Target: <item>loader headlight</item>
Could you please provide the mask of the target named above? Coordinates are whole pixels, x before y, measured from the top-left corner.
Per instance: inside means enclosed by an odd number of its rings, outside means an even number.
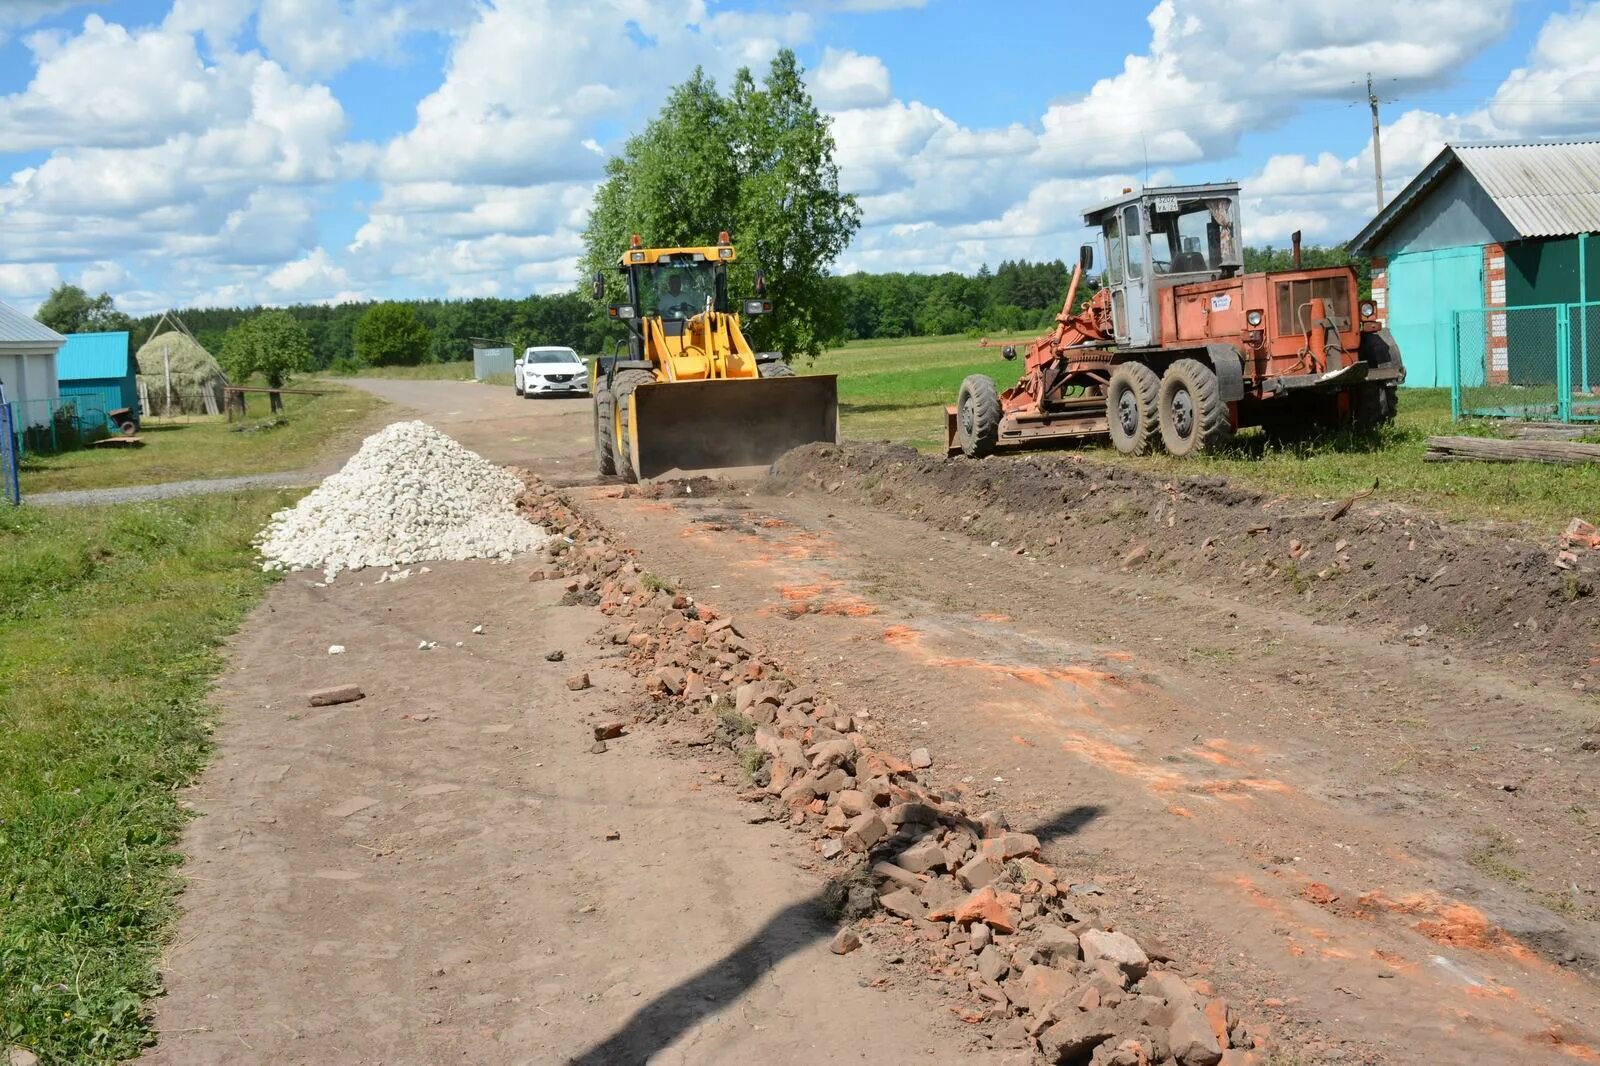
[[[757,299],[744,301],[743,307],[745,315],[759,315],[767,313],[771,311],[772,306],[771,302]]]
[[[1247,311],[1246,320],[1247,325],[1252,328],[1259,328],[1262,324],[1264,316],[1262,311],[1258,310]]]
[[[718,255],[720,259],[731,259],[733,256],[733,249],[726,247],[722,247],[718,249]]]
[[[1373,301],[1368,300],[1360,302],[1360,314],[1363,319],[1370,319],[1375,315],[1376,307]]]
[[[634,251],[630,253],[630,261],[636,263],[643,263],[645,260],[645,256],[643,252]]]

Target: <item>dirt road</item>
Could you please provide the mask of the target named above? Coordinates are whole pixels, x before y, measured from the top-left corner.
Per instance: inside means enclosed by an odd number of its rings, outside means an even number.
[[[221,690],[217,757],[192,802],[200,813],[187,837],[185,917],[169,959],[153,1062],[394,1063],[622,1063],[962,1061],[967,1039],[937,1004],[904,991],[858,989],[872,974],[866,956],[834,957],[814,904],[818,880],[801,869],[782,829],[748,823],[748,810],[726,790],[706,787],[692,750],[642,734],[611,741],[605,754],[591,754],[592,726],[617,706],[613,668],[587,640],[602,619],[592,608],[557,606],[558,584],[527,581],[528,565],[442,564],[394,584],[349,574],[327,589],[290,576],[239,634]],[[338,683],[359,683],[370,695],[353,705],[308,709],[305,691]],[[573,693],[565,679],[585,671],[595,687]]]
[[[880,478],[827,467],[762,493],[710,490],[651,498],[588,478],[589,408],[583,401],[527,402],[468,384],[363,382],[494,459],[528,466],[568,486],[571,500],[627,539],[648,566],[741,618],[758,638],[849,704],[872,712],[894,742],[929,748],[1012,811],[1089,810],[1076,834],[1050,846],[1049,861],[1094,880],[1128,929],[1176,943],[1231,1001],[1271,1021],[1301,1061],[1462,1062],[1598,1059],[1596,961],[1599,756],[1577,744],[1597,716],[1593,698],[1548,667],[1396,638],[1367,619],[1352,624],[1317,616],[1291,599],[1225,594],[1179,567],[1153,574],[1113,558],[1074,558],[1071,529],[1052,545],[986,533],[978,538],[907,516]],[[491,569],[476,593],[509,625],[542,625],[519,587],[497,585]],[[488,807],[452,823],[491,838],[501,831]],[[315,801],[330,808],[378,786],[340,786]],[[235,749],[247,766],[272,761],[260,737]],[[344,870],[320,855],[301,868]],[[414,780],[450,782],[424,764]],[[473,768],[489,764],[475,751],[455,771]],[[367,726],[356,737],[399,741]],[[967,505],[999,511],[979,493]],[[298,624],[322,613],[306,604]]]

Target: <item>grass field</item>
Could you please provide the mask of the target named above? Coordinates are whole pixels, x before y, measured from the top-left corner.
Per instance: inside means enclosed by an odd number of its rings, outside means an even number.
[[[0,508],[0,799],[0,1049],[10,1042],[34,1051],[46,1062],[118,1062],[132,1056],[146,1041],[143,1001],[158,991],[155,961],[174,914],[178,856],[173,849],[184,820],[177,793],[203,766],[210,729],[204,699],[221,661],[219,647],[272,580],[255,566],[250,541],[272,511],[293,502],[295,492],[260,493],[170,501],[157,505],[64,509]]]
[[[474,365],[471,360],[440,363],[433,363],[414,366],[398,366],[368,367],[360,370],[353,376],[407,380],[474,381]],[[513,374],[490,374],[483,382],[489,385],[514,386]]]
[[[452,362],[423,364],[414,366],[394,366],[364,367],[352,376],[410,380],[468,381],[473,379],[474,363],[470,360]]]
[[[220,416],[181,420],[146,420],[139,435],[147,443],[140,449],[92,448],[49,456],[29,457],[22,463],[21,480],[23,494],[120,486],[296,470],[317,462],[330,442],[360,426],[382,403],[369,393],[341,386],[324,386],[332,390],[324,396],[285,395],[281,424],[271,424],[268,398],[263,394],[250,395],[247,419],[230,423]]]
[[[1563,467],[1534,464],[1425,463],[1422,458],[1428,434],[1493,433],[1492,423],[1452,423],[1448,390],[1401,389],[1398,422],[1376,438],[1343,433],[1294,445],[1270,443],[1256,431],[1246,431],[1220,452],[1184,462],[1162,455],[1129,459],[1102,444],[1081,449],[1095,460],[1172,473],[1214,473],[1264,490],[1327,497],[1343,496],[1381,482],[1377,498],[1407,501],[1465,519],[1494,518],[1527,522],[1548,529],[1578,515],[1594,520],[1600,499],[1600,465]],[[842,430],[847,439],[898,441],[931,453],[943,446],[943,407],[953,401],[961,381],[968,373],[988,373],[1004,389],[1015,383],[1021,371],[1020,362],[1003,362],[997,349],[983,350],[969,337],[943,337],[852,343],[828,353],[803,372],[838,374]]]

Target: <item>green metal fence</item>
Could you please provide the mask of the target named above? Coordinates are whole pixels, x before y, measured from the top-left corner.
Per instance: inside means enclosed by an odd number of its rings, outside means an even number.
[[[1451,371],[1452,412],[1455,419],[1478,417],[1567,422],[1600,421],[1600,304],[1548,304],[1536,306],[1468,309],[1453,312],[1454,354]]]
[[[18,456],[33,454],[52,454],[85,446],[108,435],[107,413],[92,400],[80,398],[13,401],[7,405],[10,410],[11,433]]]
[[[0,403],[0,497],[14,505],[21,503],[16,439],[12,431],[12,413],[10,404]]]

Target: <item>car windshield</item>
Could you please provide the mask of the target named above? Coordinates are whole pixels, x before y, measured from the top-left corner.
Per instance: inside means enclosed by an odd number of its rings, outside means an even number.
[[[708,299],[714,300],[716,295],[716,264],[702,261],[664,260],[640,271],[640,293],[643,314],[647,316],[659,315],[665,318],[683,319],[704,312]]]
[[[525,361],[531,363],[580,363],[580,359],[574,350],[566,348],[559,349],[532,350],[527,353]]]

